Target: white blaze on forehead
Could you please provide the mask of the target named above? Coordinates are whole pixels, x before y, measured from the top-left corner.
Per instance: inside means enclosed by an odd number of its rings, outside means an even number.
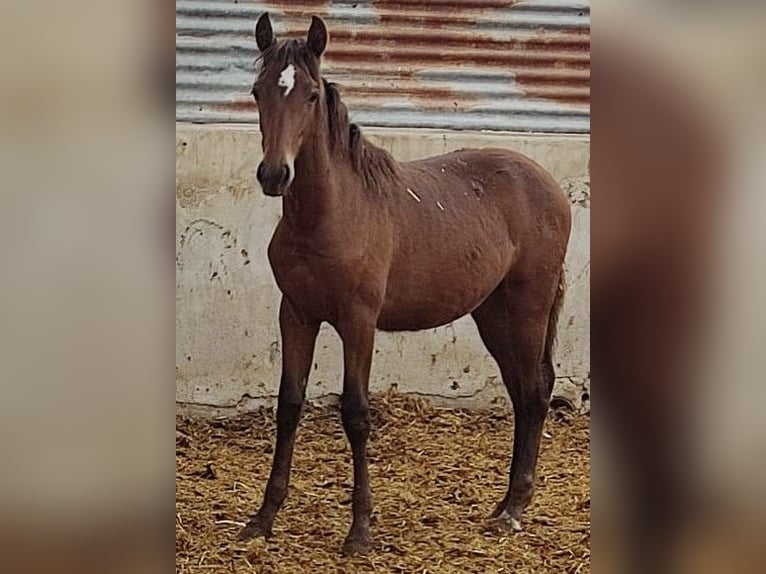
[[[295,67],[293,64],[289,64],[281,73],[278,81],[278,85],[285,88],[284,97],[287,97],[294,87],[295,83]]]

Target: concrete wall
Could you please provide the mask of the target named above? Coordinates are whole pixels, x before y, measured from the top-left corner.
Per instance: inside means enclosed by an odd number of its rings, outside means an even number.
[[[265,255],[268,242],[281,213],[281,201],[263,196],[253,174],[260,159],[260,136],[257,126],[198,126],[179,124],[176,133],[177,178],[176,185],[176,353],[177,401],[186,407],[212,411],[246,410],[262,404],[272,404],[277,393],[281,358],[277,315],[279,295]],[[589,137],[377,129],[365,129],[365,134],[400,160],[411,160],[464,147],[498,146],[516,149],[536,159],[552,173],[571,197],[573,208],[573,228],[567,260],[568,294],[559,324],[558,379],[554,393],[587,408],[590,376],[589,241],[590,198],[588,169]],[[508,400],[494,363],[484,348],[470,318],[464,318],[444,327],[422,332],[378,335],[371,377],[371,390],[381,392],[395,385],[399,391],[425,396],[438,404],[483,407]],[[338,337],[329,326],[322,327],[308,388],[308,397],[315,400],[336,397],[341,388],[341,352]]]

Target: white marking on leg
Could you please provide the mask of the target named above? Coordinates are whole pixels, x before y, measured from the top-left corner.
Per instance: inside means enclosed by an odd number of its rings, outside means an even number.
[[[421,200],[419,196],[411,189],[408,186],[406,189],[409,194],[418,202],[421,202]]]
[[[281,73],[278,81],[278,85],[285,88],[284,97],[287,97],[294,87],[295,83],[295,67],[293,64],[289,64]]]
[[[519,532],[522,531],[522,527],[520,523],[516,518],[512,517],[510,513],[505,509],[499,517],[501,520],[509,522],[513,531]]]

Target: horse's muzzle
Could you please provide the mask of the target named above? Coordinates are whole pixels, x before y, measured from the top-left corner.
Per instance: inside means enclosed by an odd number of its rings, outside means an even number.
[[[257,178],[265,195],[276,197],[284,195],[291,182],[291,170],[288,164],[268,164],[261,162],[257,170]]]

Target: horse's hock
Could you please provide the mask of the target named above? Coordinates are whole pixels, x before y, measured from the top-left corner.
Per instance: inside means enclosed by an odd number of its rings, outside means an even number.
[[[279,294],[267,261],[266,248],[281,211],[280,203],[263,197],[254,174],[262,155],[258,127],[180,125],[177,129],[176,240],[176,350],[177,402],[202,410],[246,410],[264,404],[273,404],[277,394],[281,362],[277,315]],[[573,225],[566,262],[567,294],[560,318],[556,356],[557,376],[554,399],[580,410],[589,408],[590,377],[589,236],[590,201],[588,136],[450,132],[423,130],[365,129],[371,141],[389,150],[400,161],[422,158],[465,147],[503,147],[523,152],[548,169],[571,199]],[[378,333],[370,385],[373,393],[395,388],[400,392],[427,397],[435,404],[481,408],[507,402],[507,395],[494,362],[481,342],[470,316],[443,327],[415,333]],[[338,338],[330,327],[324,327],[318,340],[307,396],[314,400],[332,399],[340,393],[342,357]]]

